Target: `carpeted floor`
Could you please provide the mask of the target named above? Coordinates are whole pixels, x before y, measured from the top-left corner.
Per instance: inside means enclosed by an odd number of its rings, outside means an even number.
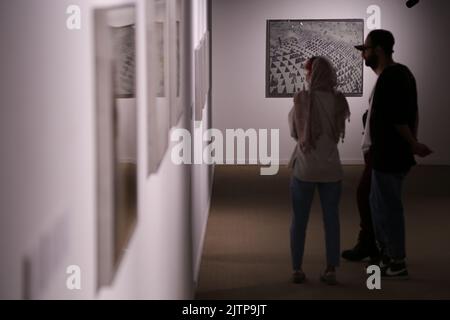
[[[332,287],[321,283],[318,278],[325,265],[324,235],[320,205],[316,192],[308,227],[303,268],[307,276],[307,282],[303,284],[290,283],[291,272],[289,246],[289,231],[291,212],[289,189],[289,170],[282,166],[277,176],[259,176],[259,166],[216,166],[213,193],[196,295],[196,299],[450,299],[450,167],[440,166],[416,166],[405,180],[404,201],[406,221],[408,263],[410,280],[381,280],[381,290],[369,290],[366,286],[367,276],[364,262],[352,263],[342,259],[338,274],[339,285]],[[355,198],[356,189],[362,166],[344,166],[345,174],[340,208],[341,234],[341,249],[347,249],[355,244],[359,227],[359,221]]]

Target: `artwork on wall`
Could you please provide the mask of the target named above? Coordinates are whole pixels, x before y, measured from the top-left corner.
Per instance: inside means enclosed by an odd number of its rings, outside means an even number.
[[[181,94],[181,28],[181,21],[177,20],[176,23],[176,97],[179,98]]]
[[[338,84],[337,88],[347,96],[363,96],[363,62],[360,52],[354,49],[354,45],[363,43],[364,19],[337,19],[335,20],[267,20],[266,47],[266,97],[292,97],[295,92],[307,87],[304,66],[306,61],[312,56],[325,56],[329,58],[336,70],[338,77]]]
[[[135,25],[127,25],[129,26],[111,27],[113,46],[113,50],[115,65],[114,71],[115,75],[114,88],[115,96],[118,98],[130,98],[134,97],[135,87]]]
[[[168,11],[169,10],[167,0],[156,0],[154,1],[147,1],[145,5],[146,15],[146,55],[147,65],[146,80],[147,106],[146,110],[147,114],[147,163],[148,167],[147,171],[148,175],[157,172],[161,162],[168,148],[168,138],[170,126],[170,100],[168,75],[169,63],[168,44],[169,46]]]
[[[200,47],[197,47],[194,51],[194,75],[195,93],[194,91],[195,97],[195,109],[194,107],[195,119],[196,121],[200,121],[202,118],[202,108],[203,108],[201,100],[201,90],[202,92],[201,85],[201,68],[200,63],[201,59],[200,54]]]
[[[155,29],[156,46],[157,62],[157,68],[158,68],[157,72],[158,76],[157,87],[157,97],[165,97],[165,34],[164,21],[155,21],[154,27]],[[162,3],[160,0],[160,6]],[[162,16],[161,19],[165,19]]]
[[[171,16],[170,26],[171,24],[170,33],[170,53],[171,61],[170,66],[171,74],[170,72],[171,82],[171,125],[176,126],[179,121],[180,117],[183,113],[183,99],[182,95],[183,89],[183,83],[181,80],[184,74],[183,70],[185,65],[183,52],[184,44],[184,32],[183,28],[184,24],[184,1],[180,0],[176,0],[172,3],[173,13],[169,15]]]
[[[195,120],[199,121],[202,120],[202,111],[207,101],[208,96],[210,88],[209,83],[209,70],[210,66],[209,59],[209,33],[205,32],[198,46],[194,51],[195,85]]]
[[[96,168],[97,192],[98,270],[98,286],[111,284],[122,257],[135,228],[137,217],[137,107],[135,89],[135,55],[135,6],[127,6],[116,8],[98,9],[94,11],[95,39],[96,104],[95,122],[96,126],[96,154],[97,164]]]

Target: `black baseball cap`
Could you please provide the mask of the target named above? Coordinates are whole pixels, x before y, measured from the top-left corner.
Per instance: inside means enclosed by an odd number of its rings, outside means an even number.
[[[357,45],[355,46],[354,46],[357,50],[362,51],[364,50],[365,46],[366,45]]]
[[[379,46],[383,49],[386,54],[389,54],[394,52],[393,48],[395,41],[394,37],[390,31],[382,29],[375,29],[377,30],[372,30],[368,35],[367,37],[370,38],[371,46],[371,47],[375,47]],[[356,48],[356,49],[362,51],[368,47],[364,44],[360,45],[353,46]]]

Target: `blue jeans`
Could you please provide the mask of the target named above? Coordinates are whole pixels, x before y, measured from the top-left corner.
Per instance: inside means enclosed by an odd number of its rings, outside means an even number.
[[[316,186],[318,187],[323,214],[323,218],[325,230],[325,234],[327,261],[327,266],[339,266],[340,258],[340,235],[339,212],[339,204],[341,192],[341,181],[325,183],[307,182],[299,180],[293,176],[290,184],[292,198],[293,210],[293,215],[290,233],[290,239],[292,263],[293,270],[297,270],[301,268],[303,260],[306,232],[307,225],[311,206]]]
[[[389,257],[395,259],[404,259],[406,256],[405,241],[405,231],[404,212],[401,197],[402,185],[406,173],[386,173],[375,170],[372,171],[370,201],[374,230],[376,239],[381,250]]]

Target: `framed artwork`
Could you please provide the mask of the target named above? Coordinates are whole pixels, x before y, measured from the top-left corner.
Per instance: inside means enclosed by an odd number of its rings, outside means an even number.
[[[353,46],[364,42],[364,19],[333,19],[331,20],[267,20],[266,47],[266,97],[276,98],[281,97],[292,97],[295,92],[307,87],[305,76],[306,72],[304,68],[305,63],[311,56],[325,56],[330,59],[336,70],[338,78],[338,84],[337,88],[347,96],[363,96],[363,60],[360,53]]]
[[[209,70],[210,66],[209,49],[209,33],[205,32],[198,46],[194,51],[195,85],[195,120],[199,121],[202,120],[202,111],[206,103],[210,88],[209,85]]]
[[[177,19],[176,24],[176,96],[178,99],[181,95],[181,21]]]
[[[204,55],[205,63],[205,103],[208,98],[208,97],[210,90],[210,34],[208,30],[205,35],[205,57]]]
[[[206,77],[207,73],[206,68],[207,68],[206,63],[206,51],[207,33],[205,32],[201,42],[200,56],[201,62],[200,60],[201,84],[201,103],[203,108],[205,107],[207,86],[206,87],[207,82],[207,78]]]
[[[157,97],[165,97],[166,95],[165,80],[166,76],[165,67],[166,63],[165,62],[165,44],[166,40],[165,29],[166,26],[165,21],[165,17],[158,15],[159,19],[154,23],[156,43],[157,66],[158,70],[154,70],[158,73],[157,92]],[[158,7],[160,8],[159,13],[165,13],[164,11],[160,12],[162,9],[163,1],[158,1]]]
[[[171,61],[170,65],[171,89],[171,126],[176,126],[183,112],[183,99],[182,95],[183,91],[183,83],[181,80],[184,75],[184,64],[185,66],[184,57],[184,36],[183,38],[184,30],[184,5],[185,1],[179,0],[175,0],[171,3],[170,24],[171,28],[170,29],[170,53]]]
[[[96,127],[96,144],[97,162],[96,171],[97,189],[98,273],[98,287],[111,284],[124,252],[134,231],[137,217],[137,109],[135,83],[136,60],[135,45],[135,6],[130,6],[94,10],[95,42],[96,101],[95,123]]]
[[[198,47],[194,49],[194,67],[195,89],[195,120],[197,121],[201,121],[202,119],[202,111],[203,107],[201,99],[201,90],[202,92],[201,85],[201,52],[200,50],[201,46]]]
[[[169,72],[169,52],[168,47],[169,43],[168,16],[168,5],[167,0],[157,0],[153,1],[146,1],[145,5],[146,15],[146,59],[147,67],[146,78],[147,106],[146,110],[147,124],[147,171],[148,175],[155,173],[158,169],[163,158],[168,148],[169,133],[170,125],[170,115]]]
[[[114,93],[116,98],[134,98],[135,88],[135,27],[133,24],[125,26],[111,27],[113,45],[114,65]]]

